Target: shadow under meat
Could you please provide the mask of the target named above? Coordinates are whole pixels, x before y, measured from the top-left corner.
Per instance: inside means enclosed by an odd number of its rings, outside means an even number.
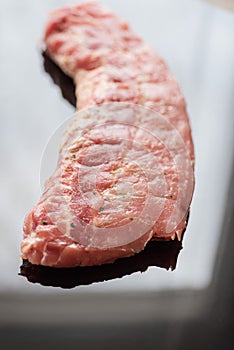
[[[26,277],[28,281],[35,283],[39,283],[45,286],[49,286],[65,288],[73,288],[82,285],[88,285],[97,282],[101,282],[125,276],[137,272],[144,272],[151,266],[156,266],[162,268],[175,270],[177,259],[179,252],[182,248],[182,243],[177,240],[173,241],[153,241],[149,242],[143,251],[131,257],[118,259],[114,263],[97,266],[93,266],[69,268],[57,268],[31,264],[28,260],[23,260],[23,264],[21,266],[19,275]]]
[[[182,242],[177,240],[171,241],[155,241],[157,240],[149,242],[143,251],[131,257],[118,259],[114,263],[95,266],[68,268],[57,268],[31,264],[28,260],[23,260],[23,264],[21,265],[19,275],[26,277],[28,281],[46,286],[51,286],[65,288],[73,288],[82,285],[88,285],[97,282],[101,282],[118,278],[137,272],[144,272],[151,266],[175,270],[178,255],[182,247]],[[62,71],[45,52],[41,52],[44,60],[44,69],[52,78],[55,84],[60,87],[63,97],[74,106],[76,106],[75,86],[73,80],[65,74]]]
[[[60,89],[63,97],[72,105],[76,107],[76,106],[75,86],[73,80],[63,72],[49,56],[46,52],[47,51],[42,51],[43,64],[45,72],[47,72],[51,77],[54,83],[59,86]]]

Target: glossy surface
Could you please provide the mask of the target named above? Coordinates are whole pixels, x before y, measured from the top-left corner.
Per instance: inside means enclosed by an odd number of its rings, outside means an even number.
[[[208,284],[213,270],[219,239],[222,235],[222,227],[233,152],[233,76],[234,46],[232,38],[234,27],[233,14],[198,1],[178,1],[174,4],[169,1],[149,1],[147,6],[140,1],[135,1],[136,6],[126,6],[126,2],[102,1],[129,21],[135,30],[163,56],[180,84],[187,101],[195,144],[196,166],[196,189],[189,224],[183,244],[184,248],[179,256],[176,270],[172,272],[151,267],[145,274],[136,273],[128,277],[78,289],[73,292],[92,291],[153,290],[189,287],[202,288]],[[6,36],[1,35],[1,44],[4,49],[1,53],[1,81],[4,89],[1,89],[1,151],[1,180],[1,206],[0,263],[1,277],[0,292],[15,291],[25,293],[37,292],[41,293],[54,292],[53,289],[31,285],[24,278],[16,276],[21,265],[19,246],[22,235],[22,222],[26,211],[30,209],[40,196],[39,176],[41,155],[48,139],[56,127],[72,114],[74,109],[61,98],[61,94],[41,68],[43,64],[37,45],[42,35],[48,11],[54,7],[64,5],[67,1],[34,2],[27,2],[3,1],[1,25]]]

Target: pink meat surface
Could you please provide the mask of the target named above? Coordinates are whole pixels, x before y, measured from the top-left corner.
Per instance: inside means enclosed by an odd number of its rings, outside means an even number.
[[[184,98],[178,86],[161,57],[143,42],[129,27],[127,23],[95,2],[87,2],[74,7],[69,7],[56,10],[51,13],[45,32],[45,43],[47,52],[63,71],[75,80],[78,111],[69,123],[61,144],[57,169],[47,182],[41,199],[26,217],[24,227],[24,238],[21,246],[23,258],[34,264],[59,267],[85,266],[102,264],[112,262],[118,258],[130,256],[142,250],[150,239],[180,239],[185,227],[194,185],[193,171],[194,154],[190,128]]]

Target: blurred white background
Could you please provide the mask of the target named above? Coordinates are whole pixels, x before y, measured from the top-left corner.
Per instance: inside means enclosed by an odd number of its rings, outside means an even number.
[[[234,14],[200,0],[102,0],[101,2],[127,20],[136,32],[140,35],[164,57],[172,72],[179,82],[187,101],[195,146],[196,162],[196,186],[189,223],[183,244],[184,248],[179,255],[176,271],[172,272],[152,267],[144,274],[137,273],[122,279],[79,288],[79,292],[130,290],[153,290],[179,288],[203,288],[209,283],[222,230],[228,184],[233,157],[234,105],[233,99],[234,85]],[[0,234],[0,292],[17,291],[17,293],[48,292],[64,293],[60,290],[29,284],[24,278],[17,276],[20,264],[20,245],[24,215],[36,203],[40,196],[40,186],[39,179],[41,155],[50,136],[60,123],[73,114],[74,109],[62,98],[58,89],[43,70],[40,52],[40,41],[49,10],[59,6],[77,4],[78,0],[19,1],[9,0],[1,0],[0,36],[1,118],[0,138],[1,146],[0,160],[1,168],[0,191],[1,195],[0,210],[1,229]],[[76,289],[70,293],[77,293]]]

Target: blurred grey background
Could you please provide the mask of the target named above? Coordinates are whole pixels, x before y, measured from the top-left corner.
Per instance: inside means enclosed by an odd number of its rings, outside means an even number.
[[[211,282],[220,240],[223,234],[223,223],[231,174],[233,157],[234,115],[233,101],[234,83],[234,13],[228,11],[199,0],[102,0],[101,2],[127,20],[138,34],[142,37],[162,55],[180,84],[187,102],[195,146],[196,164],[196,186],[189,223],[183,243],[184,248],[179,256],[176,270],[172,272],[153,267],[143,274],[137,273],[124,278],[68,291],[33,285],[17,275],[21,261],[19,247],[22,236],[22,226],[25,213],[36,203],[40,196],[40,163],[43,152],[50,136],[59,125],[74,112],[74,108],[62,98],[59,90],[44,71],[41,54],[41,40],[48,13],[54,7],[76,4],[80,1],[51,0],[45,1],[17,0],[1,0],[0,19],[0,75],[1,81],[0,98],[1,124],[0,133],[1,151],[0,156],[1,172],[0,191],[1,195],[0,210],[1,229],[0,234],[0,297],[5,304],[8,300],[15,301],[7,314],[0,313],[0,324],[19,322],[23,317],[28,299],[30,305],[44,305],[47,295],[66,298],[71,310],[74,300],[82,295],[89,295],[93,303],[97,296],[132,292],[151,293],[190,289],[194,291],[204,290]],[[30,316],[39,323],[39,318],[29,312]],[[139,312],[147,312],[142,304]],[[52,314],[50,319],[56,319],[56,315]],[[69,321],[69,313],[64,317]],[[185,303],[185,308],[190,306]]]
[[[202,288],[210,282],[218,241],[221,231],[232,158],[233,130],[234,40],[234,14],[200,1],[191,0],[161,1],[148,0],[144,1],[137,0],[119,1],[104,0],[101,2],[128,20],[133,28],[164,57],[172,72],[179,82],[186,97],[195,146],[196,164],[196,188],[191,210],[191,214],[184,242],[184,248],[179,257],[177,269],[172,273],[154,268],[141,276],[137,274],[128,278],[98,285],[94,289],[101,290],[131,289],[152,290],[166,288],[179,288],[189,286],[196,288]],[[42,58],[40,54],[42,35],[48,12],[53,8],[67,4],[76,4],[77,1],[24,1],[1,0],[1,63],[0,67],[2,84],[1,91],[1,201],[0,266],[1,276],[0,291],[16,290],[31,293],[39,288],[30,285],[23,279],[17,276],[20,260],[19,244],[22,237],[22,227],[24,215],[36,203],[40,196],[40,188],[39,179],[41,158],[49,137],[62,122],[72,115],[74,109],[61,96],[59,90],[43,70]],[[48,292],[42,287],[41,292]]]

